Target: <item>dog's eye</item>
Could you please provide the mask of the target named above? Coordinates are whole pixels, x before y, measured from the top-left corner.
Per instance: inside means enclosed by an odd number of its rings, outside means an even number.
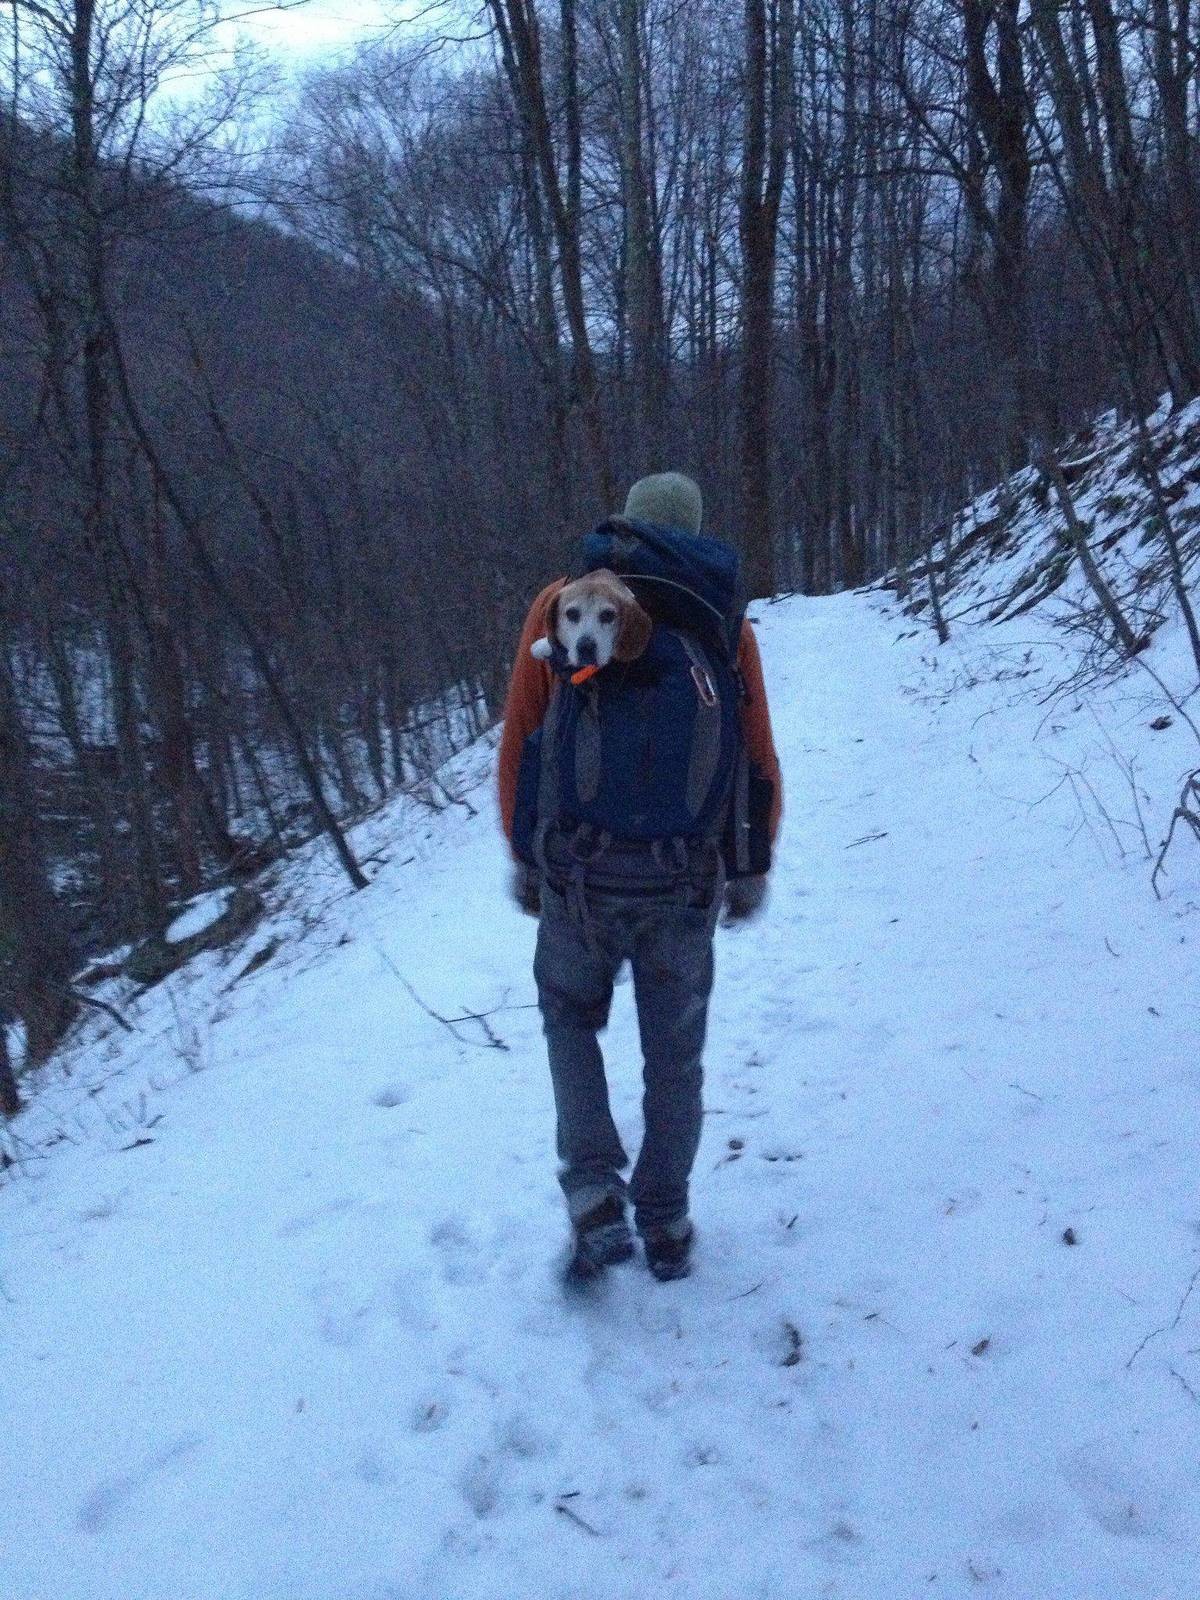
[[[598,620],[603,625],[610,625],[614,623],[617,615],[615,610],[611,608],[605,608],[600,611]]]
[[[565,614],[568,621],[572,623],[579,623],[581,616],[580,607],[574,606],[566,608]]]

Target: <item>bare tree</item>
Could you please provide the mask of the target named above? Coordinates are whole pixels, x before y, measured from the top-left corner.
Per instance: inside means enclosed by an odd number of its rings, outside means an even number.
[[[598,374],[591,340],[584,283],[582,247],[582,142],[578,71],[578,33],[576,0],[561,0],[561,66],[559,90],[562,113],[561,141],[557,139],[548,96],[542,29],[535,0],[487,0],[497,35],[505,77],[528,139],[544,205],[549,215],[558,255],[558,276],[571,341],[574,382],[602,500],[615,503],[615,488],[607,430],[600,406]]]
[[[752,596],[774,592],[776,563],[772,473],[775,274],[779,218],[792,138],[794,63],[796,17],[794,0],[779,0],[769,8],[765,0],[746,0],[744,115],[739,227],[742,253],[742,370],[740,400],[742,441],[742,537],[746,554],[746,583]]]
[[[661,461],[665,440],[665,367],[662,292],[649,170],[644,149],[643,120],[644,85],[649,72],[644,45],[644,0],[619,0],[621,155],[625,246],[624,263],[637,427],[631,470],[640,474]]]
[[[25,1027],[27,1057],[34,1064],[44,1059],[60,1040],[74,1013],[68,990],[70,951],[63,917],[52,888],[42,833],[32,755],[19,710],[10,662],[0,650],[0,973],[6,973],[11,1007]],[[10,1068],[6,1110],[15,1110]]]

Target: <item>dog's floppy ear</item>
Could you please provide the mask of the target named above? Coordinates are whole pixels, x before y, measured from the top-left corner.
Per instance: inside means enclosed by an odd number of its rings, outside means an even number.
[[[620,601],[621,624],[614,648],[614,659],[629,663],[642,655],[649,642],[653,626],[652,620],[625,584],[617,580],[616,587]]]
[[[553,644],[557,639],[559,601],[561,597],[563,585],[551,597],[545,609],[543,626],[544,634]]]

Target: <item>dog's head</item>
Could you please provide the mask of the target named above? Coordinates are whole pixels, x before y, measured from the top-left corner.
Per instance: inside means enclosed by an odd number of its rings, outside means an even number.
[[[644,652],[652,629],[651,619],[638,603],[630,589],[612,572],[603,568],[567,583],[550,604],[547,622],[547,633],[560,645],[571,668],[606,667],[611,660],[632,661]]]

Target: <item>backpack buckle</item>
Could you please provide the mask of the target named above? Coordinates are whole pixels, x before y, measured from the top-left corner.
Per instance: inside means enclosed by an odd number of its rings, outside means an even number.
[[[712,709],[717,705],[718,701],[717,693],[711,677],[707,670],[695,661],[691,668],[691,675],[702,703],[707,708]]]
[[[605,831],[598,831],[588,822],[580,825],[571,838],[568,847],[569,854],[576,863],[587,865],[599,859],[608,849],[612,839],[612,835]]]
[[[650,842],[650,853],[655,864],[661,871],[678,879],[686,875],[689,869],[689,854],[687,841],[680,836],[666,839],[655,839]]]

